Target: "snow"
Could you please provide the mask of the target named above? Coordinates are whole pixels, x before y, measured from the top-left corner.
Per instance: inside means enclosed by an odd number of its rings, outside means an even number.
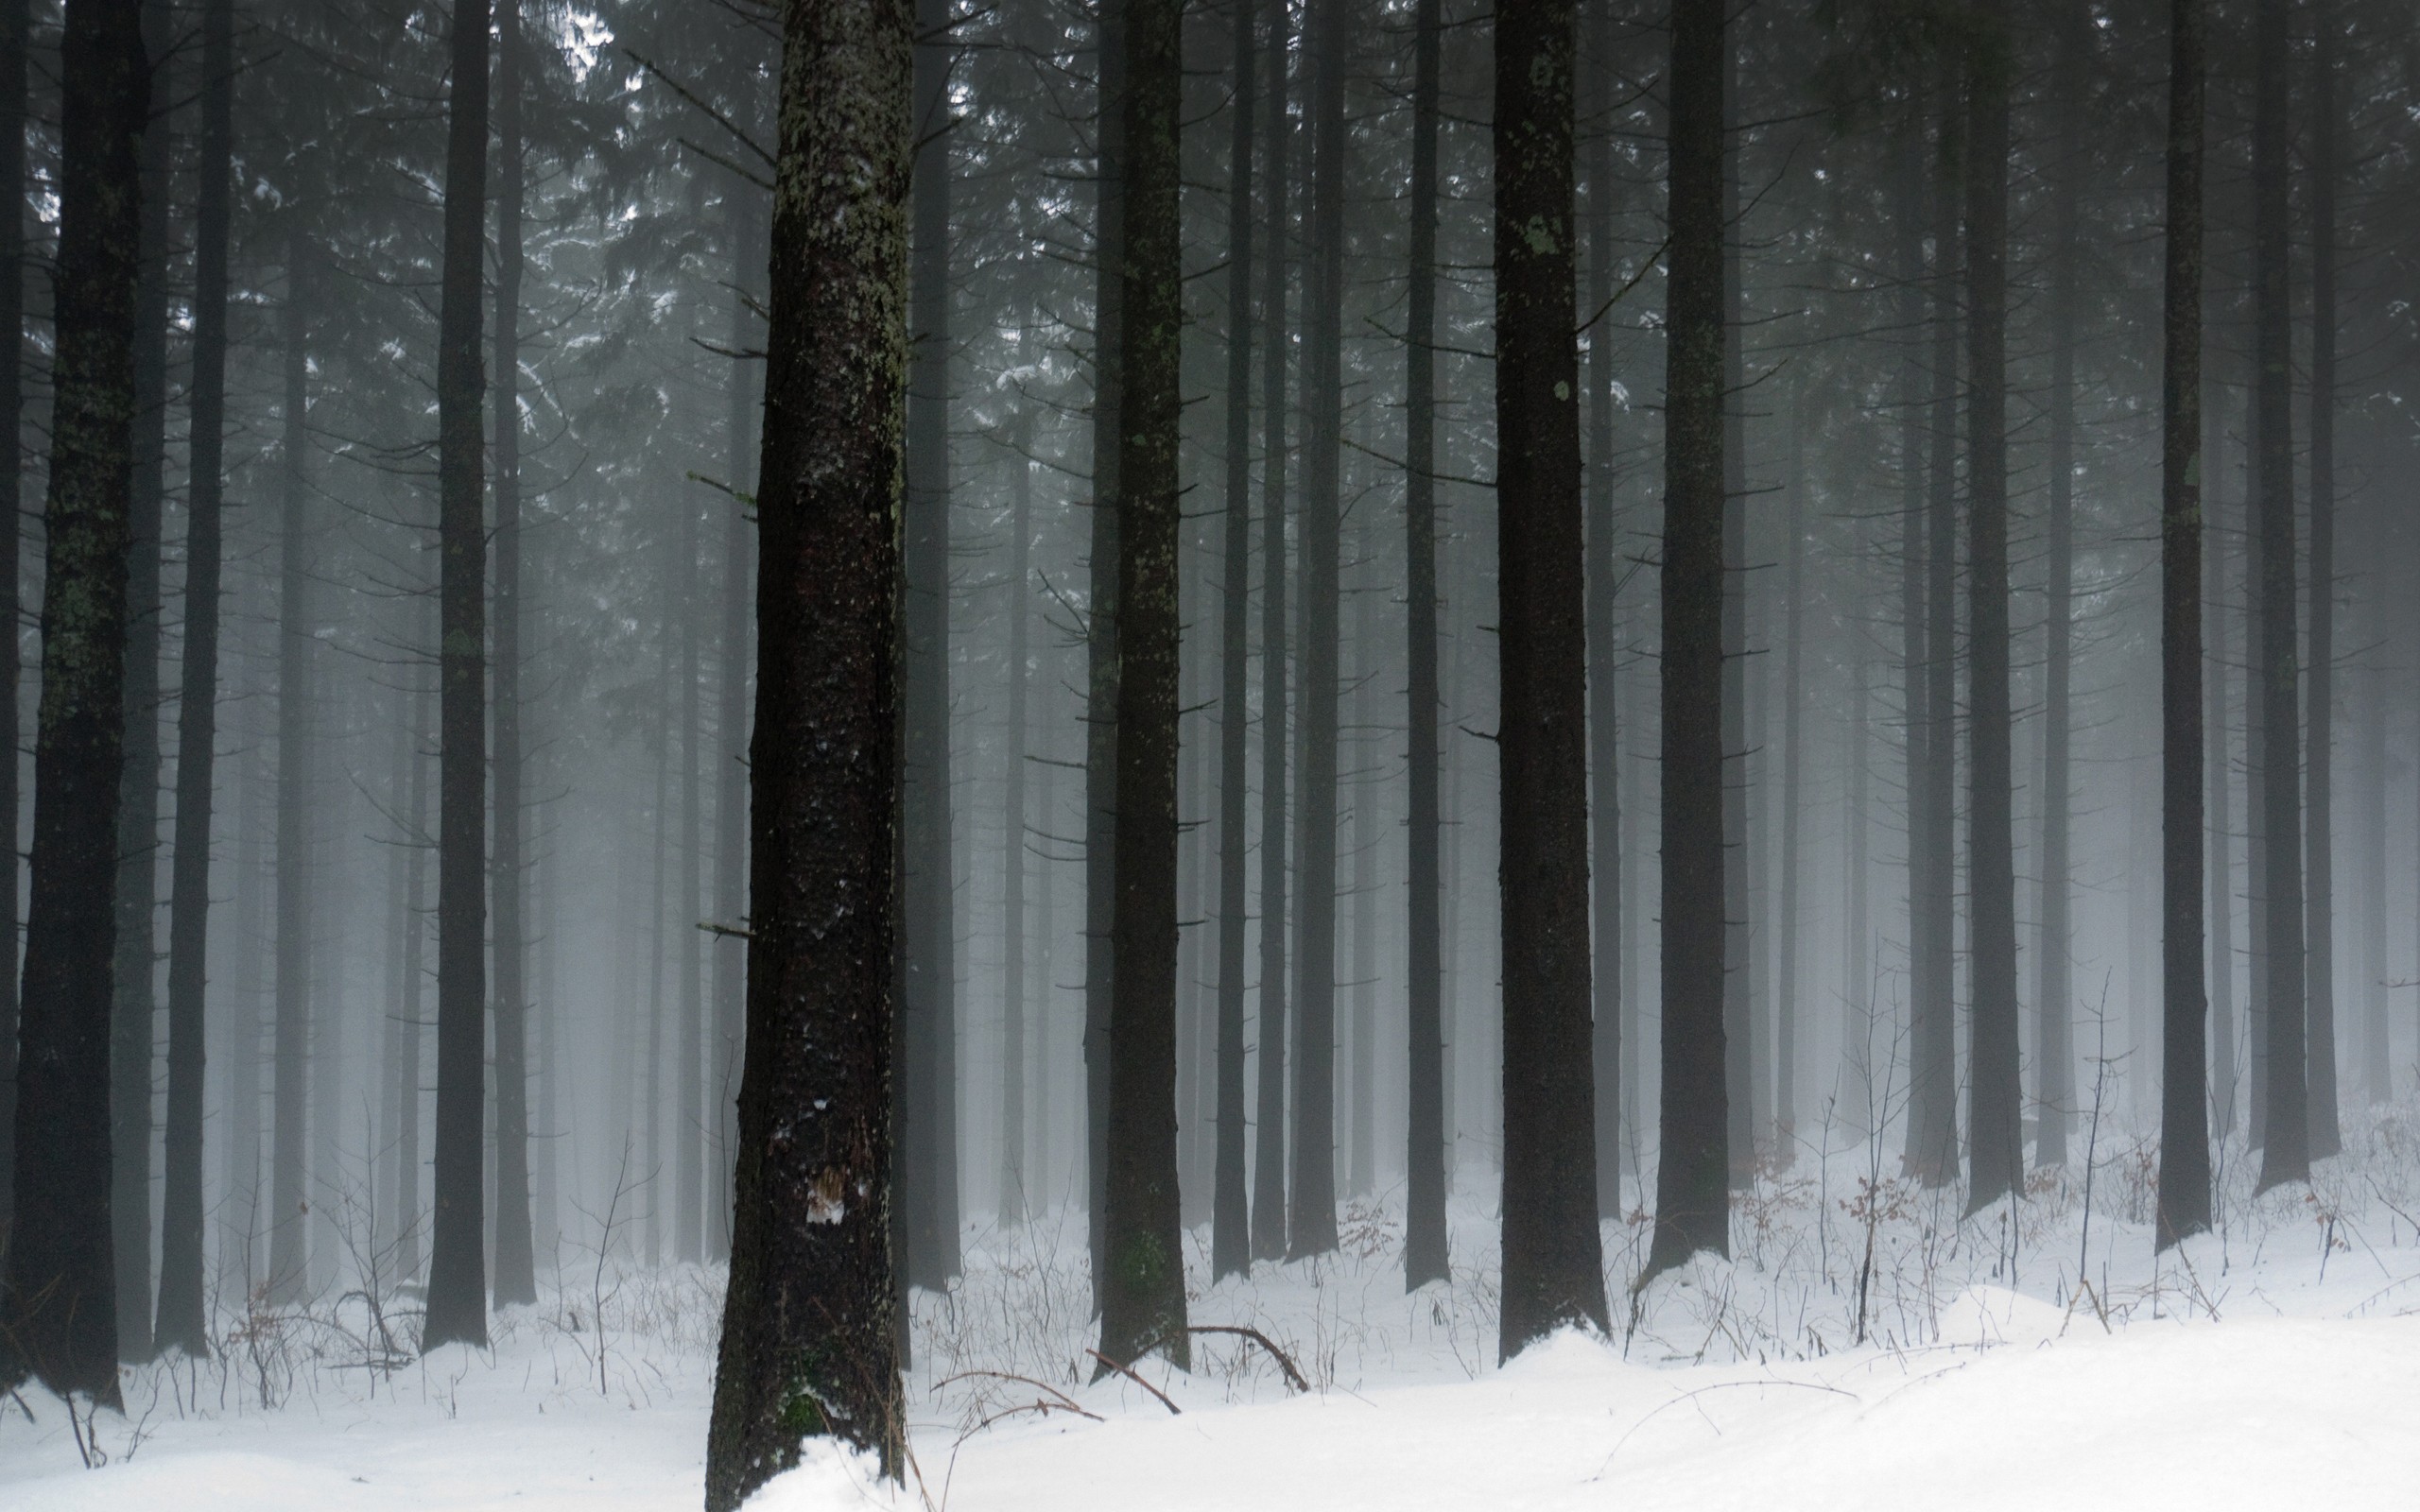
[[[1735,1262],[1704,1257],[1623,1305],[1647,1224],[1605,1226],[1616,1329],[1609,1341],[1568,1332],[1495,1367],[1492,1193],[1470,1172],[1454,1209],[1456,1281],[1402,1294],[1397,1212],[1385,1201],[1354,1205],[1341,1255],[1204,1288],[1207,1231],[1195,1233],[1193,1320],[1257,1327],[1297,1361],[1314,1389],[1295,1396],[1257,1344],[1225,1334],[1197,1337],[1195,1372],[1140,1366],[1183,1410],[1178,1417],[1131,1383],[1077,1369],[1086,1330],[1080,1214],[1062,1212],[1010,1233],[970,1228],[967,1279],[945,1297],[919,1297],[910,1397],[916,1474],[904,1493],[879,1485],[866,1462],[823,1445],[751,1503],[765,1512],[931,1505],[995,1512],[1511,1508],[1866,1509],[2411,1507],[2420,1473],[2420,1239],[2415,1124],[2409,1114],[2351,1131],[2362,1152],[2325,1164],[2314,1183],[2253,1199],[2229,1172],[2222,1229],[2153,1264],[2143,1193],[2123,1151],[2100,1170],[2087,1248],[2078,1183],[2045,1179],[2010,1225],[2005,1207],[1960,1223],[1955,1198],[1884,1183],[1869,1206],[1837,1167],[1770,1174],[1740,1206]],[[416,1509],[691,1509],[700,1504],[717,1278],[698,1269],[608,1270],[498,1319],[493,1350],[449,1349],[391,1372],[368,1367],[359,1301],[287,1314],[221,1361],[129,1371],[127,1418],[101,1413],[94,1435],[110,1463],[83,1469],[60,1402],[31,1392],[0,1427],[0,1504],[15,1512]],[[1866,1206],[1878,1213],[1863,1343],[1854,1314]]]

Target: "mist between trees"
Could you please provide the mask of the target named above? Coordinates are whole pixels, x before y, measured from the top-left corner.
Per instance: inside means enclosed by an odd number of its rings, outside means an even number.
[[[908,1294],[957,1285],[972,1235],[1074,1216],[1106,1370],[1190,1356],[1187,1284],[1336,1252],[1373,1220],[1399,1234],[1409,1288],[1449,1278],[1448,1199],[1495,1194],[1505,1357],[1564,1325],[1614,1328],[1602,1224],[1652,1224],[1643,1278],[1728,1246],[1742,1194],[1846,1151],[1974,1214],[2055,1188],[2116,1123],[2157,1151],[2160,1243],[2210,1227],[2213,1181],[2298,1182],[2420,1064],[2420,549],[2411,507],[2420,27],[2394,0],[2148,0],[1633,7],[1594,0],[1058,0],[378,5],[354,0],[0,2],[2,405],[0,589],[19,624],[5,782],[25,955],[0,1004],[7,1276],[0,1376],[114,1401],[120,1362],[227,1350],[262,1314],[366,1294],[390,1353],[467,1342],[579,1267],[730,1267],[707,1497],[729,1506],[823,1432],[900,1461]]]

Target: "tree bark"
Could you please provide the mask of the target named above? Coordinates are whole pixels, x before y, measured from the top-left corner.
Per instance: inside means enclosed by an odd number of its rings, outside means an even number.
[[[1280,4],[1272,13],[1269,43],[1270,75],[1267,262],[1263,300],[1263,420],[1262,780],[1259,980],[1250,1256],[1253,1262],[1282,1259],[1286,1249],[1287,908],[1288,695],[1286,535],[1288,406],[1287,403],[1288,296],[1291,126],[1288,105],[1288,64],[1291,33],[1289,7]]]
[[[1249,1271],[1251,1262],[1246,1160],[1244,1066],[1245,942],[1247,930],[1249,636],[1251,545],[1251,408],[1253,295],[1253,161],[1257,108],[1257,0],[1235,0],[1232,51],[1235,76],[1228,192],[1228,244],[1225,510],[1220,655],[1218,998],[1212,1280]]]
[[[1408,719],[1408,1048],[1406,1290],[1449,1277],[1445,1198],[1448,1152],[1442,955],[1441,869],[1436,466],[1436,307],[1442,0],[1416,0],[1406,397],[1406,481]],[[1282,192],[1273,174],[1272,196]]]
[[[1723,713],[1725,488],[1724,155],[1726,16],[1712,0],[1689,0],[1674,8],[1668,93],[1668,221],[1670,240],[1666,313],[1666,495],[1662,565],[1662,995],[1660,1143],[1654,1235],[1642,1282],[1704,1251],[1728,1255],[1729,1116],[1725,1041],[1725,833]]]
[[[1595,122],[1586,148],[1589,262],[1582,320],[1588,322],[1586,499],[1586,606],[1593,1022],[1596,1178],[1599,1219],[1621,1217],[1620,1151],[1622,1030],[1622,900],[1616,602],[1618,561],[1615,547],[1614,380],[1611,309],[1615,287],[1612,83],[1616,75],[1611,6],[1599,0],[1586,12],[1588,118]]]
[[[1503,1272],[1498,1349],[1508,1359],[1563,1326],[1609,1329],[1598,1221],[1588,866],[1585,587],[1577,356],[1571,308],[1576,271],[1574,152],[1575,8],[1572,0],[1505,0],[1496,12],[1495,215],[1501,805],[1499,810],[1503,941]]]
[[[1115,977],[1114,944],[1116,750],[1119,663],[1118,636],[1119,539],[1117,507],[1122,422],[1124,235],[1122,227],[1125,74],[1124,18],[1128,0],[1097,0],[1098,76],[1097,88],[1095,390],[1092,421],[1093,504],[1089,545],[1086,720],[1084,977],[1085,1155],[1088,1227],[1096,1311],[1101,1307],[1106,1261],[1105,1212],[1111,1045],[1109,1036]]]
[[[201,132],[196,226],[188,502],[167,985],[168,1062],[161,1268],[154,1343],[199,1358],[209,1352],[203,1269],[204,1199],[202,1176],[206,988],[218,670],[233,86],[233,0],[209,0],[201,19]]]
[[[2170,90],[2167,154],[2168,225],[2164,302],[2162,565],[2163,758],[2163,1092],[2156,1245],[2163,1249],[2211,1226],[2204,965],[2204,660],[2202,641],[2201,360],[2203,257],[2204,0],[2170,0]]]
[[[2258,715],[2263,736],[2260,779],[2267,937],[2263,1156],[2258,1190],[2308,1177],[2310,1155],[2305,1054],[2306,981],[2295,569],[2297,565],[2293,491],[2291,297],[2290,284],[2289,170],[2291,147],[2288,124],[2290,17],[2290,0],[2260,0],[2255,14],[2254,224],[2256,384],[2256,508],[2259,555],[2258,633],[2261,650]]]
[[[1726,30],[1722,57],[1722,223],[1723,414],[1722,449],[1724,502],[1721,697],[1721,744],[1727,769],[1721,796],[1724,852],[1724,1029],[1728,1180],[1734,1189],[1747,1189],[1754,1182],[1756,1121],[1755,1070],[1753,864],[1749,795],[1753,763],[1748,730],[1749,594],[1744,352],[1744,259],[1740,225],[1737,34]]]
[[[438,364],[441,600],[441,749],[438,915],[438,1081],[433,1178],[434,1210],[424,1349],[455,1342],[486,1344],[482,1141],[486,981],[487,763],[485,718],[487,640],[481,352],[489,98],[489,0],[458,0],[454,8]]]
[[[1180,652],[1179,584],[1182,274],[1179,206],[1182,0],[1126,0],[1120,391],[1118,442],[1118,643],[1115,896],[1105,1218],[1106,1273],[1098,1286],[1101,1308],[1100,1355],[1122,1364],[1157,1350],[1182,1369],[1189,1361],[1175,1125],[1177,772]]]
[[[309,1113],[307,1091],[313,1011],[309,949],[315,878],[310,862],[312,742],[311,653],[316,644],[310,622],[312,574],[304,452],[308,444],[308,332],[312,288],[311,249],[297,230],[287,237],[287,299],[283,312],[284,384],[281,484],[275,894],[275,998],[273,1013],[271,1192],[268,1285],[272,1301],[293,1301],[308,1291]]]
[[[16,1087],[13,1209],[4,1293],[0,1293],[0,1381],[13,1386],[30,1375],[59,1393],[80,1392],[112,1407],[119,1400],[110,1194],[112,911],[123,729],[123,691],[141,188],[139,148],[147,112],[147,76],[138,0],[73,0],[65,13],[60,57],[61,100],[50,472],[44,516],[49,551],[42,622],[42,693],[35,748],[36,791]]]
[[[908,369],[908,196],[912,170],[914,14],[908,0],[789,0],[786,8],[760,483],[757,713],[752,743],[748,1056],[742,1072],[733,1255],[707,1451],[707,1512],[727,1512],[800,1458],[803,1435],[833,1435],[875,1453],[894,1480],[903,1469],[906,1430],[890,1245],[898,801],[900,549]]]
[[[1011,1228],[1022,1221],[1030,1200],[1026,1160],[1026,1063],[1028,1055],[1026,995],[1026,859],[1028,841],[1028,787],[1029,614],[1031,578],[1033,422],[1031,403],[1020,400],[1011,465],[1011,564],[1009,579],[1009,679],[1006,741],[1007,774],[1003,853],[1003,1038],[1000,1078],[1002,1107],[998,1172],[1000,1222]],[[1030,360],[1029,333],[1022,333],[1019,344],[1020,360]]]
[[[748,693],[751,667],[750,627],[755,539],[752,512],[735,496],[725,509],[720,626],[717,651],[717,774],[716,783],[714,918],[726,928],[743,928],[747,910]],[[732,1172],[736,1151],[735,1098],[744,1049],[746,958],[741,940],[717,935],[713,942],[712,972],[717,1054],[712,1090],[718,1134],[709,1186],[712,1207],[708,1239],[715,1257],[728,1260],[732,1228]],[[762,214],[753,186],[734,181],[725,190],[733,262],[729,339],[735,352],[762,347],[752,301],[762,281],[765,258]],[[753,358],[738,358],[730,367],[726,439],[728,482],[735,494],[753,501],[755,418],[762,406],[756,386],[762,369]]]
[[[2336,499],[2334,415],[2337,385],[2337,299],[2338,49],[2341,22],[2329,0],[2315,5],[2309,202],[2311,217],[2309,416],[2308,677],[2304,729],[2308,840],[2307,1099],[2310,1159],[2331,1158],[2342,1149],[2337,1086],[2332,814],[2332,771]]]
[[[1803,644],[1805,582],[1806,472],[1804,444],[1804,387],[1791,391],[1788,424],[1787,541],[1785,552],[1780,870],[1773,911],[1776,918],[1777,959],[1772,1005],[1775,1027],[1772,1074],[1774,1162],[1785,1170],[1796,1160],[1795,1071],[1797,1056],[1801,857]]]
[[[26,268],[25,131],[30,56],[30,0],[0,0],[0,193],[7,196],[6,213],[0,213],[0,623],[21,623],[22,479],[28,458],[22,436],[25,289]],[[5,696],[0,696],[0,899],[9,932],[5,951],[0,951],[0,1261],[5,1261],[13,1215],[19,1023],[18,930],[19,779],[21,665],[18,636],[0,636],[0,677],[5,677]]]

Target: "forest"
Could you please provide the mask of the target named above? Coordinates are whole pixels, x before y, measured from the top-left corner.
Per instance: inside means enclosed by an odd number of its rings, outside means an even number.
[[[0,0],[0,840],[15,954],[0,964],[0,1503],[15,1508],[1008,1508],[2405,1505],[2420,1446],[2420,9],[2383,0]]]

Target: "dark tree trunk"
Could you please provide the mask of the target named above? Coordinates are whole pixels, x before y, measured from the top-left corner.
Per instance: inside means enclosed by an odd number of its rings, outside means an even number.
[[[1745,465],[1744,260],[1740,225],[1737,38],[1726,31],[1722,60],[1722,223],[1723,416],[1722,449],[1724,504],[1721,699],[1721,746],[1728,769],[1722,791],[1724,963],[1723,992],[1728,1181],[1737,1190],[1754,1185],[1756,1132],[1754,940],[1749,791],[1753,765],[1747,723],[1749,636],[1748,489]]]
[[[147,112],[147,77],[138,0],[73,0],[62,34],[59,240],[55,268],[52,450],[44,516],[49,551],[42,622],[42,693],[35,749],[36,798],[20,1026],[11,1235],[0,1316],[0,1381],[13,1385],[30,1375],[57,1392],[79,1391],[114,1407],[118,1398],[111,1208],[111,1005],[118,782],[123,748],[123,689],[141,192],[140,146]]]
[[[1026,1022],[1026,860],[1028,838],[1028,787],[1029,613],[1031,581],[1033,422],[1030,402],[1019,403],[1012,459],[1011,564],[1008,584],[1009,675],[1006,750],[1007,771],[1003,856],[1003,1025],[998,1216],[1005,1227],[1021,1223],[1028,1206],[1029,1189],[1026,1161],[1026,1073],[1028,1035]],[[1020,335],[1020,358],[1032,357],[1029,332]],[[1041,1049],[1046,1055],[1050,1040],[1043,1036]]]
[[[1803,430],[1806,397],[1803,387],[1791,392],[1789,414],[1784,614],[1780,870],[1773,911],[1776,919],[1777,959],[1772,1005],[1775,1028],[1772,1073],[1774,1162],[1787,1169],[1796,1159],[1794,1091],[1798,1015],[1801,801],[1804,761],[1801,734],[1806,478]]]
[[[1503,973],[1503,1278],[1498,1349],[1507,1359],[1564,1325],[1608,1330],[1598,1217],[1588,869],[1585,588],[1577,357],[1574,329],[1574,0],[1506,0],[1496,10],[1495,231],[1498,467],[1499,638]]]
[[[2167,154],[2167,238],[2164,300],[2162,565],[2163,760],[2163,994],[2162,1135],[2156,1240],[2160,1249],[2209,1228],[2211,1218],[2204,976],[2204,715],[2201,367],[2203,255],[2204,0],[2170,0],[2170,90]]]
[[[2267,652],[2259,623],[2263,590],[2258,437],[2260,393],[2256,359],[2247,369],[2243,392],[2242,527],[2245,542],[2241,604],[2245,622],[2243,664],[2246,838],[2245,893],[2248,931],[2245,1093],[2248,1148],[2263,1147],[2268,1115],[2268,1022],[2271,984],[2269,974],[2271,910],[2263,904],[2269,882],[2265,779],[2268,738],[2262,703]]]
[[[1092,431],[1093,495],[1088,563],[1091,593],[1087,622],[1085,851],[1084,976],[1085,1156],[1088,1228],[1096,1312],[1101,1307],[1105,1273],[1105,1218],[1114,952],[1115,798],[1119,661],[1118,627],[1119,545],[1117,507],[1122,425],[1123,297],[1124,27],[1127,0],[1098,0],[1098,77],[1097,95],[1095,391]]]
[[[1611,309],[1615,284],[1612,82],[1616,77],[1611,7],[1600,0],[1586,9],[1588,118],[1595,123],[1587,146],[1588,247],[1587,296],[1582,316],[1588,324],[1586,496],[1586,606],[1593,1022],[1596,1177],[1599,1218],[1621,1216],[1620,1150],[1622,1028],[1622,877],[1618,789],[1617,662],[1616,598],[1618,559],[1615,549],[1614,378]]]
[[[493,425],[494,581],[493,597],[493,907],[495,1221],[493,1298],[497,1306],[536,1302],[529,1181],[527,952],[524,909],[527,875],[523,853],[521,635],[519,307],[523,273],[524,152],[522,112],[525,68],[519,0],[497,0],[497,157]],[[694,951],[698,931],[683,931],[684,942]],[[697,846],[686,850],[694,868]]]
[[[275,994],[273,1029],[271,1193],[268,1284],[271,1300],[293,1300],[308,1290],[308,1086],[312,1011],[309,946],[315,877],[310,867],[311,691],[310,552],[305,452],[308,418],[307,333],[312,293],[309,245],[299,232],[288,235],[287,297],[283,316],[284,386],[281,485],[275,895]]]
[[[2341,1153],[2336,1056],[2332,795],[2334,558],[2336,502],[2334,418],[2337,380],[2337,46],[2340,23],[2330,0],[2318,0],[2313,20],[2316,45],[2312,62],[2310,174],[2312,335],[2309,357],[2309,516],[2308,683],[2304,732],[2308,839],[2308,1019],[2306,1035],[2309,1157],[2320,1160]]]
[[[1288,713],[1286,516],[1288,455],[1287,351],[1291,125],[1288,108],[1288,61],[1291,31],[1288,6],[1279,4],[1272,13],[1269,44],[1270,101],[1268,121],[1269,220],[1262,316],[1266,325],[1263,356],[1263,468],[1262,735],[1263,748],[1258,1020],[1250,1256],[1253,1262],[1282,1259],[1286,1248],[1285,1088],[1287,1032],[1287,846]]]
[[[1674,9],[1668,92],[1668,221],[1670,238],[1666,316],[1666,495],[1662,566],[1662,994],[1660,1143],[1653,1240],[1643,1280],[1683,1263],[1700,1250],[1728,1255],[1728,1097],[1725,1047],[1725,874],[1723,768],[1724,470],[1724,169],[1725,16],[1715,5],[1687,4]]]
[[[1174,1108],[1178,713],[1180,698],[1179,539],[1180,338],[1183,322],[1179,205],[1182,0],[1127,0],[1123,42],[1125,63],[1120,426],[1118,432],[1118,639],[1115,899],[1105,1221],[1106,1273],[1099,1282],[1102,1356],[1126,1364],[1155,1349],[1182,1368],[1189,1362]]]
[[[748,774],[747,758],[751,587],[754,567],[754,523],[735,497],[725,510],[717,696],[714,919],[725,928],[743,928],[746,911]],[[711,1217],[708,1239],[715,1257],[728,1259],[732,1229],[732,1173],[735,1151],[735,1098],[744,1045],[746,958],[741,940],[718,934],[713,942],[712,973],[717,1054],[712,1089],[717,1136],[709,1176]],[[732,245],[731,346],[735,352],[762,347],[752,302],[763,277],[762,213],[752,186],[734,182],[726,191]],[[752,498],[758,362],[742,357],[730,368],[726,438],[728,481],[735,492]]]
[[[200,161],[196,225],[191,431],[167,993],[168,1040],[164,1178],[160,1280],[154,1343],[199,1358],[209,1351],[203,1268],[204,1207],[202,1176],[205,1021],[218,662],[233,77],[233,0],[210,0],[202,15]]]
[[[684,1263],[700,1263],[705,1254],[703,1221],[706,1156],[705,1032],[703,932],[696,927],[702,899],[701,881],[702,778],[700,749],[703,743],[700,640],[703,601],[698,558],[700,531],[695,493],[684,493],[682,500],[673,572],[680,648],[681,806],[679,815],[677,907],[670,924],[676,941],[679,980],[675,1026],[679,1053],[671,1058],[676,1079],[674,1175],[666,1194],[674,1206],[675,1259]]]
[[[438,364],[441,601],[438,1042],[431,1259],[424,1346],[486,1343],[482,1134],[486,990],[486,541],[482,494],[482,320],[489,98],[489,0],[458,0],[454,9]]]
[[[878,1454],[887,1475],[902,1473],[905,1432],[890,1236],[899,699],[900,534],[908,369],[908,195],[912,170],[914,14],[908,0],[788,0],[778,135],[780,163],[772,219],[767,402],[760,470],[757,698],[752,761],[748,1045],[741,1084],[733,1251],[707,1453],[706,1508],[726,1512],[799,1459],[804,1435],[835,1435]],[[810,153],[839,171],[806,172]]]
[[[1911,801],[1924,809],[1916,838],[1922,863],[1916,919],[1911,921],[1907,1168],[1928,1187],[1946,1185],[1959,1162],[1955,1051],[1955,976],[1956,490],[1960,236],[1958,196],[1962,118],[1955,87],[1945,92],[1933,194],[1934,258],[1930,280],[1933,347],[1928,402],[1929,455],[1926,531],[1924,764]]]
[[[1923,364],[1912,351],[1900,362],[1895,396],[1901,414],[1897,459],[1901,490],[1899,553],[1902,790],[1906,825],[1907,946],[1910,983],[1927,936],[1931,850],[1927,829],[1928,811],[1921,798],[1929,763],[1928,670],[1926,533],[1927,490],[1926,376]],[[1900,288],[1895,315],[1910,345],[1925,340],[1926,269],[1924,245],[1927,101],[1919,93],[1904,123],[1894,208]],[[1896,1014],[1877,1057],[1870,1013],[1863,1022],[1869,1029],[1858,1066],[1868,1110],[1869,1137],[1877,1138],[1892,1121],[1888,1096],[1902,1052]]]
[[[26,267],[25,130],[30,52],[30,0],[0,0],[0,194],[6,197],[6,212],[0,212],[0,623],[19,625],[22,518],[21,481],[28,459],[22,436],[25,284]],[[0,952],[0,1260],[5,1260],[13,1215],[18,1045],[18,842],[21,663],[17,635],[0,637],[0,679],[6,682],[0,698],[0,918],[8,924],[7,948]]]
[[[938,1290],[959,1273],[954,1152],[947,1133],[955,1088],[946,1072],[955,1026],[948,662],[950,238],[951,172],[948,78],[955,47],[942,0],[919,0],[915,71],[917,151],[912,203],[911,366],[908,418],[903,765],[904,912],[908,1057],[901,1131],[909,1230],[909,1280]]]
[[[2023,1163],[2013,834],[2008,539],[2007,345],[2007,229],[2012,43],[2006,24],[1985,0],[1977,0],[1967,96],[1967,148],[1964,165],[1968,335],[1967,435],[1969,522],[1969,928],[1973,1001],[1969,1100],[1970,1179],[1966,1211],[1975,1211],[2022,1186]]]
[[[1235,79],[1229,182],[1225,508],[1220,653],[1218,999],[1212,1266],[1213,1280],[1250,1271],[1244,1081],[1245,942],[1247,931],[1247,850],[1251,474],[1251,367],[1253,307],[1253,161],[1257,96],[1257,0],[1236,0],[1233,40]]]
[[[143,143],[138,289],[135,311],[133,464],[130,481],[123,695],[124,744],[118,811],[118,864],[113,903],[112,1099],[112,1198],[120,1359],[137,1364],[151,1358],[150,1162],[157,999],[155,986],[161,746],[159,740],[162,526],[166,454],[169,188],[175,60],[168,53],[172,18],[162,0],[146,0],[143,24],[145,51],[151,60],[149,119]]]
[[[1301,688],[1296,969],[1295,1100],[1288,1256],[1294,1260],[1336,1249],[1334,1122],[1337,844],[1338,824],[1342,388],[1341,352],[1346,133],[1344,101],[1349,0],[1307,0],[1312,90],[1309,112],[1313,163],[1305,314],[1305,483],[1301,518]]]
[[[2292,364],[2289,177],[2291,147],[2288,122],[2290,15],[2290,0],[2260,0],[2256,14],[2256,72],[2254,131],[2254,288],[2256,364],[2256,512],[2259,558],[2257,610],[2260,654],[2257,713],[2262,732],[2260,820],[2264,847],[2263,908],[2267,924],[2265,1114],[2259,1190],[2308,1177],[2310,1156],[2306,1074],[2306,972],[2299,729],[2293,444],[2291,432]]]
[[[2084,5],[2069,5],[2057,17],[2059,100],[2051,231],[2050,362],[2043,759],[2040,823],[2036,1033],[2036,1143],[2033,1163],[2048,1168],[2066,1164],[2067,1130],[2074,1108],[2070,908],[2071,704],[2075,379],[2080,203],[2084,163],[2082,135],[2092,22]]]
[[[1447,1159],[1440,872],[1438,602],[1436,555],[1436,260],[1442,0],[1416,0],[1415,24],[1406,427],[1406,490],[1408,686],[1408,1051],[1406,1283],[1408,1291],[1449,1275],[1445,1200]]]
[[[2208,698],[2204,771],[2209,816],[2207,920],[2209,940],[2206,979],[2211,1003],[2209,1072],[2211,1133],[2223,1142],[2237,1127],[2238,1089],[2236,1034],[2234,901],[2235,897],[2233,779],[2230,744],[2232,722],[2229,698],[2233,647],[2225,604],[2225,535],[2222,528],[2215,539],[2204,533],[2204,621],[2210,666],[2205,670]],[[2207,475],[2221,476],[2223,427],[2216,421],[2216,388],[2204,384],[2203,461]],[[2222,490],[2207,487],[2203,493],[2206,508],[2216,514]]]

